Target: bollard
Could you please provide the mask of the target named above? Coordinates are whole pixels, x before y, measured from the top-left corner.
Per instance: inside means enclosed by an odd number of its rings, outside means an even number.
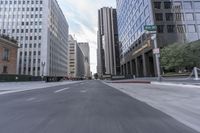
[[[199,80],[198,75],[197,67],[194,67],[194,70],[195,80]]]

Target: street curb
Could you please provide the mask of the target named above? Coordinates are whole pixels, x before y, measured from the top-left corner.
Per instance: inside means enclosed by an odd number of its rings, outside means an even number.
[[[183,83],[179,83],[165,82],[151,81],[146,81],[138,80],[134,80],[132,81],[108,81],[105,83],[114,83],[118,84],[123,83],[121,84],[126,83],[131,83],[135,84],[133,83],[138,84],[145,84],[160,85],[172,86],[181,87],[185,87],[196,88],[200,88],[200,85],[190,84]]]
[[[170,86],[183,87],[197,88],[200,88],[200,85],[195,85],[189,84],[179,83],[165,82],[158,82],[154,81],[150,83],[153,85],[163,85]]]
[[[143,81],[139,80],[136,80],[132,81],[110,81],[106,83],[138,83],[147,84],[151,84],[151,81]]]

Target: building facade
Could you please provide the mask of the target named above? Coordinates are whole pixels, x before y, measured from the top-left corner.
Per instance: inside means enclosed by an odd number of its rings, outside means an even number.
[[[68,46],[69,44],[68,51],[68,77],[73,78],[77,77],[77,41],[75,40],[74,39],[71,35],[69,35],[68,40],[69,41]]]
[[[120,74],[120,69],[119,50],[118,32],[117,23],[117,16],[116,9],[111,8],[107,7],[103,7],[105,8],[101,8],[98,12],[98,26],[97,39],[98,44],[97,53],[97,71],[99,76],[101,76],[107,74],[112,75],[116,75]]]
[[[17,57],[18,46],[17,42],[11,39],[6,37],[6,38],[4,37],[0,37],[0,58],[1,56],[0,61],[0,74],[16,74]]]
[[[89,43],[85,42],[80,42],[79,41],[78,46],[82,52],[84,56],[84,67],[85,69],[84,72],[85,70],[84,74],[85,78],[90,78],[91,77],[90,72],[90,52]]]
[[[8,35],[15,38],[19,43],[20,48],[18,52],[17,69],[17,73],[22,75],[45,76],[67,76],[67,69],[68,65],[67,63],[68,47],[67,42],[68,44],[68,24],[63,13],[60,8],[56,0],[37,0],[33,1],[27,0],[9,0],[11,1],[5,0],[0,0],[0,33]]]
[[[79,78],[85,78],[85,56],[82,51],[80,47],[78,46],[80,45],[77,45],[76,50],[76,61],[77,59],[76,63],[77,61],[76,70],[76,77]]]
[[[191,0],[187,1],[183,0],[130,0],[117,0],[117,6],[118,24],[120,47],[120,56],[121,74],[129,75],[135,75],[139,77],[148,76],[157,76],[155,61],[155,57],[153,54],[154,44],[149,34],[146,34],[144,27],[146,25],[157,25],[157,37],[156,39],[160,48],[173,43],[177,42],[181,42],[181,43],[194,41],[200,39],[200,0]]]

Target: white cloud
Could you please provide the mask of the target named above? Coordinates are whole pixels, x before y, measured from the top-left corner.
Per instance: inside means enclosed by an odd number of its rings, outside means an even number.
[[[69,24],[70,32],[70,34],[74,35],[75,34],[76,35],[76,39],[80,42],[89,42],[90,44],[90,50],[91,66],[91,70],[92,72],[96,72],[96,68],[97,62],[96,58],[97,58],[96,52],[97,46],[97,33],[96,35],[97,29],[98,13],[98,9],[105,6],[112,7],[110,6],[115,7],[116,0],[58,0],[58,2],[62,9],[66,17]]]

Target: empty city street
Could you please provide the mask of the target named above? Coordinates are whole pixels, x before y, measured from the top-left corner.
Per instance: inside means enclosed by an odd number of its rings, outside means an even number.
[[[97,81],[85,81],[76,83],[40,89],[9,93],[0,95],[0,133],[198,133],[198,132],[190,128],[164,113],[150,106],[143,102],[137,100],[124,93],[105,84],[101,81],[95,80]]]

